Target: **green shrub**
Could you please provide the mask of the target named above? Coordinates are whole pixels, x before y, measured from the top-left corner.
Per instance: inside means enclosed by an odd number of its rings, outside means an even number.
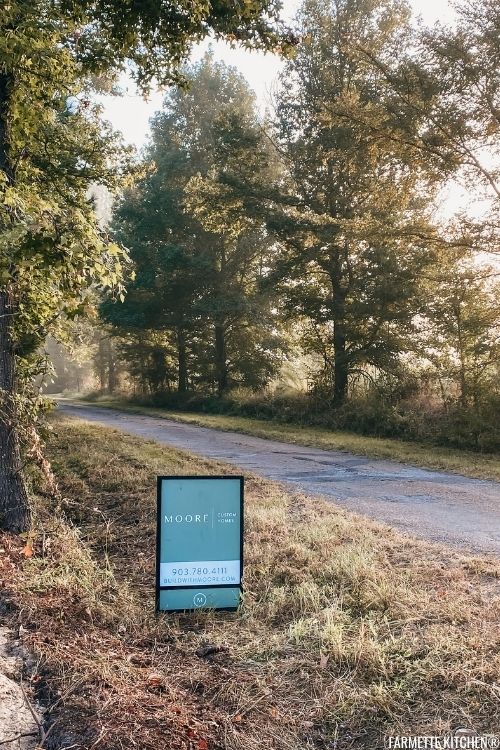
[[[300,425],[319,426],[332,429],[349,431],[368,436],[396,438],[484,452],[494,452],[500,450],[500,395],[491,396],[479,406],[441,405],[414,395],[398,402],[386,398],[374,389],[363,396],[354,397],[340,408],[334,408],[324,400],[304,392],[273,393],[269,392],[256,393],[241,388],[223,397],[197,393],[184,393],[160,392],[154,395],[133,399],[136,403],[174,410],[246,417]]]

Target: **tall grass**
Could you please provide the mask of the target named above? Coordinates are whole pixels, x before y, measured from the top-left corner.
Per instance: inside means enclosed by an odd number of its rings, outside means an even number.
[[[446,549],[414,541],[377,524],[251,476],[247,477],[245,602],[237,615],[214,612],[153,616],[155,499],[155,475],[163,473],[226,473],[228,467],[94,425],[64,420],[57,422],[49,451],[65,497],[58,511],[47,497],[39,496],[37,523],[39,531],[33,559],[23,559],[17,539],[5,535],[2,576],[25,630],[25,644],[38,655],[30,680],[53,707],[51,718],[59,722],[52,736],[63,744],[103,750],[169,748],[244,750],[382,749],[386,734],[439,734],[467,726],[484,733],[497,731],[499,723],[499,565],[488,558],[462,557]],[[207,660],[195,654],[206,642],[224,648]]]

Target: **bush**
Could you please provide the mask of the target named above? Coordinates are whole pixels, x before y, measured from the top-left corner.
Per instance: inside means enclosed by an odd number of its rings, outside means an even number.
[[[500,398],[496,396],[489,399],[487,403],[481,405],[478,409],[466,408],[455,406],[442,415],[439,426],[440,430],[438,439],[441,444],[483,452],[497,452],[500,447],[500,422],[499,418],[500,408]]]
[[[500,450],[500,399],[499,395],[491,396],[477,409],[472,406],[465,408],[458,405],[443,405],[417,394],[396,403],[382,396],[374,389],[366,395],[353,398],[340,408],[334,408],[323,399],[305,392],[257,393],[241,388],[223,397],[207,394],[162,392],[152,395],[133,398],[135,403],[174,410],[247,417],[301,425],[318,426],[334,430],[344,430],[371,436],[402,439],[436,444],[481,452],[494,452]]]

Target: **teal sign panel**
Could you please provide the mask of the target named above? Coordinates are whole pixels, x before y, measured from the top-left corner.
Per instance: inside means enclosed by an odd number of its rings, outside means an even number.
[[[164,476],[158,478],[156,595],[157,611],[182,611],[200,609],[215,609],[236,610],[240,601],[243,558],[243,477],[237,476]]]

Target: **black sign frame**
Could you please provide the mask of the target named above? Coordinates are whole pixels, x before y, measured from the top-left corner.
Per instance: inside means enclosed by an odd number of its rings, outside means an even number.
[[[244,569],[244,475],[158,475],[157,480],[156,530],[156,559],[155,582],[155,614],[170,613],[177,613],[193,611],[200,611],[201,608],[160,610],[160,591],[165,590],[174,590],[180,588],[176,586],[162,586],[160,582],[160,568],[161,518],[162,486],[163,480],[239,480],[240,486],[240,582],[238,586],[230,584],[190,585],[182,586],[183,589],[223,588],[240,588],[240,603],[243,592],[242,580]],[[225,607],[217,608],[217,611],[237,612],[239,607]]]

